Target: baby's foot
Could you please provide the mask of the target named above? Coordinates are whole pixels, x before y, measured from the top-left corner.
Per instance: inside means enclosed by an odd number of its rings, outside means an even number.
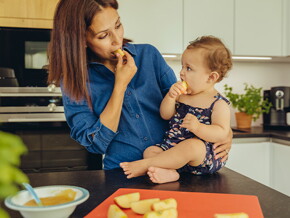
[[[178,180],[180,176],[178,172],[175,170],[171,169],[167,169],[156,167],[149,167],[147,174],[149,175],[151,181],[155,183],[160,183],[158,184],[164,183],[176,181]]]
[[[125,175],[127,175],[127,178],[131,178],[140,176],[145,175],[148,169],[147,163],[146,159],[142,159],[144,160],[140,160],[131,162],[124,162],[120,163],[120,167],[124,170]]]

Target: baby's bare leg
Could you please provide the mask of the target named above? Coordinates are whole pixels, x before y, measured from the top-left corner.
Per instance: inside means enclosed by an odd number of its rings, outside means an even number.
[[[163,149],[157,146],[151,146],[147,148],[146,148],[144,152],[143,151],[143,156],[144,160],[146,158],[150,158],[157,155],[158,154],[164,151]]]
[[[171,182],[176,181],[178,180],[180,176],[178,172],[176,170],[160,168],[156,167],[149,167],[147,173],[150,179],[153,183],[159,183],[159,184]],[[150,158],[155,156],[164,151],[163,149],[157,146],[151,146],[146,149],[145,150],[143,154],[143,158]]]
[[[177,145],[166,151],[162,152],[155,156],[141,160],[136,161],[132,162],[124,162],[120,164],[128,178],[132,178],[138,176],[143,175],[147,172],[148,168],[152,166],[161,168],[170,169],[177,169],[183,166],[188,163],[193,166],[197,166],[202,163],[205,157],[206,153],[206,149],[204,143],[200,140],[195,138],[193,139],[188,139],[181,142]]]

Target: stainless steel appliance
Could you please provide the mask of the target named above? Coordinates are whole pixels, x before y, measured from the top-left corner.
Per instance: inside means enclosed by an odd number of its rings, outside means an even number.
[[[4,123],[35,122],[65,122],[64,108],[62,104],[62,96],[60,88],[52,84],[47,87],[0,87],[0,123]]]
[[[263,124],[265,128],[271,128],[290,129],[290,87],[283,86],[279,86],[277,87],[273,87],[269,90],[265,90],[264,93],[264,98],[269,100],[272,104],[273,105],[270,110],[269,114],[263,114]]]

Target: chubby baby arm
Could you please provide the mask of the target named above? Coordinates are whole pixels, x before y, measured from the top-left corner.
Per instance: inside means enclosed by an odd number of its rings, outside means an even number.
[[[213,142],[213,143],[223,141],[227,138],[230,130],[230,110],[229,106],[226,102],[222,101],[219,101],[215,103],[212,114],[211,118],[212,120],[212,124],[208,125],[200,123],[196,117],[195,115],[189,114],[186,115],[181,126],[181,127],[186,128],[200,138],[206,141]]]
[[[164,98],[161,104],[160,109],[160,114],[163,119],[167,120],[171,119],[171,118],[175,113],[176,112],[175,107],[176,102],[181,94],[186,94],[186,90],[183,84],[180,81],[172,85],[169,91]]]

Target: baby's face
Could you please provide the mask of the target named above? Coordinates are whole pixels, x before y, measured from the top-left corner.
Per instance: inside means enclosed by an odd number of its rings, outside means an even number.
[[[211,72],[205,61],[204,49],[197,48],[199,49],[186,49],[183,54],[182,57],[182,68],[180,73],[180,77],[182,80],[187,82],[189,88],[193,94],[199,93],[199,92],[203,91],[208,88],[209,85],[208,80]]]

